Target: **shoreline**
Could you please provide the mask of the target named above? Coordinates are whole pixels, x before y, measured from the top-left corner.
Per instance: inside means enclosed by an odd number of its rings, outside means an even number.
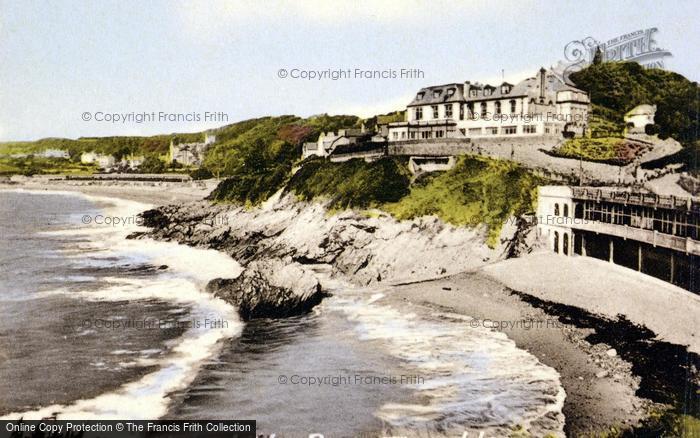
[[[566,396],[562,411],[565,417],[565,432],[567,436],[602,433],[611,429],[635,426],[646,417],[648,410],[653,404],[634,395],[639,386],[639,379],[631,373],[632,366],[617,356],[611,357],[606,354],[611,346],[591,345],[585,339],[593,330],[562,322],[559,318],[529,304],[503,284],[480,272],[459,274],[445,278],[389,287],[386,293],[389,302],[407,301],[420,305],[438,308],[473,318],[472,324],[501,331],[520,348],[534,355],[542,363],[553,368],[559,373]]]
[[[589,301],[572,302],[572,297],[548,295],[551,291],[541,287],[541,277],[523,277],[515,263],[525,266],[534,263],[549,267],[536,253],[521,258],[504,260],[474,266],[467,272],[449,272],[444,276],[416,276],[415,280],[394,285],[380,280],[368,286],[387,292],[385,300],[406,300],[418,305],[438,307],[471,317],[478,321],[544,321],[545,327],[506,326],[498,328],[520,348],[526,350],[559,373],[566,395],[563,411],[566,419],[565,430],[566,436],[624,430],[640,426],[652,411],[666,408],[638,395],[641,391],[647,398],[654,393],[649,388],[649,379],[656,376],[640,374],[639,363],[644,357],[634,358],[617,344],[614,337],[601,337],[599,332],[616,328],[618,309],[614,306],[606,312]],[[41,184],[31,187],[25,183],[17,188],[71,190],[96,195],[107,195],[154,204],[185,203],[206,196],[203,190],[182,190],[166,192],[160,187],[154,189],[122,184],[90,185],[58,184],[47,187]],[[198,236],[194,243],[193,237],[152,235],[152,238],[177,241],[194,246],[208,246],[232,256],[231,250],[218,248]],[[659,286],[642,274],[630,271],[616,275],[631,279],[625,290],[629,293],[637,292],[631,285],[641,281],[649,283],[652,289]],[[646,330],[647,314],[630,316],[633,323],[626,330]],[[614,274],[614,267],[605,264],[602,277]],[[644,341],[658,342],[653,331]],[[580,267],[585,260],[572,259],[570,263]],[[333,273],[342,277],[350,274],[341,270]],[[673,304],[687,303],[683,296]],[[221,206],[213,209],[215,214],[222,213]],[[681,351],[685,347],[667,342]],[[625,343],[625,337],[621,335],[619,342]],[[170,212],[175,218],[181,212]],[[239,209],[230,214],[242,214]],[[672,337],[669,342],[679,342]],[[691,352],[697,345],[691,344]],[[266,256],[264,252],[255,256]],[[693,296],[688,299],[700,300]]]
[[[41,181],[31,181],[16,183],[0,183],[0,190],[20,189],[46,191],[69,191],[96,196],[110,197],[147,204],[155,207],[168,204],[189,202],[201,200],[209,194],[213,188],[211,183],[202,183],[150,182],[91,181],[54,180],[49,183]]]

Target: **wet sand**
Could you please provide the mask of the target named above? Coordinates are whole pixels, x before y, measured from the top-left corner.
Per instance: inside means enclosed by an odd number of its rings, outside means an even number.
[[[588,277],[588,288],[584,288],[551,262],[545,263],[550,255],[544,254],[499,262],[470,273],[464,273],[444,278],[389,287],[386,292],[390,300],[406,300],[422,305],[438,307],[475,318],[473,323],[502,331],[520,347],[535,355],[543,363],[558,370],[567,395],[563,410],[566,420],[566,436],[595,435],[615,429],[620,430],[635,428],[639,431],[646,427],[644,420],[652,412],[662,410],[671,405],[694,387],[688,374],[687,363],[700,364],[698,356],[683,345],[672,344],[658,338],[657,334],[639,322],[632,322],[627,314],[620,314],[620,307],[601,311],[606,303],[593,293],[572,305],[572,294],[584,295],[593,286],[602,293],[607,293],[604,277],[615,282],[620,275],[629,279],[617,284],[617,299],[634,302],[642,283],[656,291],[665,305],[646,310],[644,317],[654,321],[669,317],[668,313],[676,305],[674,314],[689,313],[690,317],[698,315],[688,311],[688,302],[692,308],[697,297],[673,286],[665,291],[650,278],[635,272],[618,272],[615,267],[605,263],[598,265],[582,259],[563,261],[579,267],[580,275],[586,275],[586,269],[596,268],[596,275]],[[548,288],[542,276],[556,271],[561,285],[570,280],[569,287]],[[530,269],[532,264],[539,264],[540,270],[522,276],[521,269]],[[627,311],[636,319],[640,318],[629,303]],[[643,300],[636,300],[639,307],[650,305]],[[653,299],[642,292],[643,297]],[[685,335],[681,332],[676,339]]]

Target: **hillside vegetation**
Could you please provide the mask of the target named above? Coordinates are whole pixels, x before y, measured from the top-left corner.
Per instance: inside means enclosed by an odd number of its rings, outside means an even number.
[[[655,124],[651,130],[658,132],[660,138],[672,137],[684,144],[685,150],[673,157],[673,161],[686,163],[691,171],[697,168],[696,143],[700,134],[698,115],[700,108],[700,94],[698,84],[690,81],[679,74],[659,69],[646,69],[634,62],[606,62],[593,64],[578,72],[572,73],[571,78],[578,87],[589,92],[592,104],[589,120],[590,138],[569,140],[552,152],[556,155],[624,165],[632,161],[642,151],[638,146],[622,140],[625,132],[624,115],[639,104],[656,104]]]
[[[700,120],[698,116],[700,109],[700,94],[697,82],[692,82],[679,74],[661,69],[646,69],[634,62],[606,62],[598,64],[593,64],[582,70],[571,74],[571,80],[580,88],[589,92],[593,106],[593,114],[603,117],[612,123],[624,124],[624,114],[639,104],[657,104],[655,122],[659,127],[659,137],[664,138],[671,137],[685,144],[689,144],[700,139]]]
[[[457,161],[455,167],[445,172],[430,174],[416,182],[410,190],[410,194],[397,202],[384,204],[381,208],[399,219],[407,219],[428,215],[434,215],[451,224],[474,227],[484,223],[488,228],[488,244],[493,247],[497,242],[502,226],[509,217],[534,212],[537,197],[536,190],[538,185],[548,184],[548,181],[533,174],[516,163],[477,156],[460,156]]]
[[[428,174],[411,185],[406,159],[388,157],[369,163],[359,159],[336,163],[317,159],[308,161],[291,179],[286,190],[294,193],[302,200],[324,199],[333,208],[376,208],[388,212],[398,219],[410,219],[431,214],[453,225],[475,227],[482,224],[488,227],[488,245],[495,246],[503,224],[513,215],[517,216],[534,211],[537,186],[548,182],[512,162],[492,159],[476,156],[461,156],[454,167],[446,172]]]
[[[354,116],[333,116],[323,115],[304,119],[294,116],[266,117],[242,122],[222,128],[221,133],[217,132],[217,142],[206,152],[204,166],[215,175],[228,177],[211,193],[210,198],[219,201],[228,201],[255,204],[263,201],[283,187],[290,178],[292,167],[299,159],[303,142],[316,140],[321,132],[335,131],[339,129],[357,126],[359,119]]]
[[[312,200],[318,198],[327,198],[330,207],[338,209],[380,207],[385,203],[398,201],[409,193],[410,175],[406,164],[408,160],[395,157],[387,157],[367,164],[364,160],[356,159],[338,163],[334,163],[321,159],[309,159],[291,179],[286,190],[296,193],[298,197],[304,200]]]
[[[182,142],[199,141],[202,137],[200,133],[177,134],[161,135],[147,137],[126,136],[104,137],[83,137],[78,139],[48,138],[30,142],[0,142],[0,155],[23,154],[33,154],[52,149],[68,151],[72,161],[78,161],[80,156],[84,152],[94,151],[103,154],[112,155],[118,160],[128,155],[166,155],[171,140]]]

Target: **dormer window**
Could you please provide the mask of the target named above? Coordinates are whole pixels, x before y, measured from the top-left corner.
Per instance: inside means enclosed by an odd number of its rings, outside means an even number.
[[[423,99],[424,95],[424,93],[423,92],[419,92],[417,96],[417,100],[420,101]]]
[[[433,93],[433,98],[439,98],[441,93],[441,91],[439,90],[434,90]]]
[[[484,90],[484,94],[485,96],[489,96],[491,95],[493,90],[489,88],[485,88]]]
[[[455,89],[453,88],[451,88],[447,90],[447,97],[450,97],[454,95],[455,91]]]
[[[477,97],[478,93],[478,90],[474,89],[473,89],[471,90],[470,91],[470,97]]]
[[[509,85],[505,85],[501,86],[501,94],[506,94],[510,93],[511,89],[511,86]]]

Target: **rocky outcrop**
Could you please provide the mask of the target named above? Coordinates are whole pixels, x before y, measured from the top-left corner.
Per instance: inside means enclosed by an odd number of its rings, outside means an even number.
[[[321,301],[327,294],[322,291],[321,285],[315,275],[298,263],[292,263],[277,259],[251,262],[240,276],[234,279],[213,279],[207,286],[207,291],[235,306],[243,320],[248,320],[256,318],[278,318],[301,314],[309,311]]]
[[[367,285],[378,282],[401,282],[416,281],[471,270],[506,256],[507,247],[513,245],[513,227],[504,227],[503,244],[494,250],[484,244],[487,230],[484,226],[471,229],[449,225],[434,217],[426,217],[404,221],[398,221],[380,212],[371,217],[350,210],[331,215],[320,203],[299,202],[290,195],[262,207],[250,209],[245,207],[210,203],[206,201],[166,206],[143,213],[144,225],[154,227],[151,231],[141,234],[161,240],[169,240],[200,247],[212,248],[228,253],[244,267],[256,260],[277,259],[288,259],[301,264],[324,264],[329,266],[331,274],[358,285]]]
[[[224,251],[245,267],[243,274],[237,279],[216,279],[209,284],[209,290],[238,307],[244,319],[287,316],[308,311],[324,297],[323,292],[308,265],[320,265],[334,277],[362,286],[382,282],[397,283],[418,281],[475,269],[491,262],[531,250],[532,233],[525,222],[512,219],[504,226],[499,247],[491,250],[485,244],[487,230],[483,226],[472,229],[452,226],[434,217],[425,217],[407,221],[398,221],[380,212],[374,212],[372,217],[352,211],[345,211],[330,215],[324,206],[318,203],[298,202],[291,194],[254,209],[205,201],[159,207],[142,214],[144,225],[153,228],[149,231],[135,234],[130,238],[147,237]]]

